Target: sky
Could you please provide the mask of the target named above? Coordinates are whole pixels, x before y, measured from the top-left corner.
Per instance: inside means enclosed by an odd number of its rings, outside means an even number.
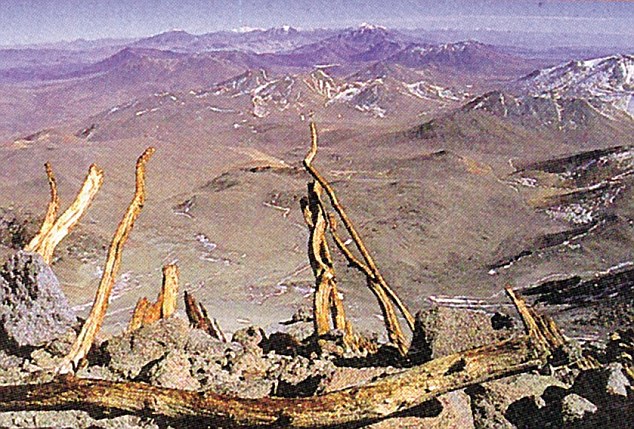
[[[262,28],[285,25],[303,28],[330,27],[344,27],[366,22],[395,28],[458,29],[464,30],[487,29],[530,32],[634,34],[634,1],[582,0],[345,0],[232,0],[228,1],[204,0],[0,0],[0,46],[84,39],[142,37],[173,29],[182,29],[194,34],[245,27]]]

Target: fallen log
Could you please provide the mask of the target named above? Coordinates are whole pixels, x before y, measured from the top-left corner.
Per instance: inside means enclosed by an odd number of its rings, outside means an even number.
[[[57,372],[62,374],[72,372],[79,362],[89,351],[100,328],[106,313],[110,297],[120,265],[123,247],[144,204],[145,198],[145,165],[154,152],[155,148],[149,147],[138,159],[136,165],[136,181],[135,194],[114,235],[110,245],[104,269],[91,311],[71,349],[57,368]]]
[[[208,392],[195,392],[162,388],[140,383],[81,379],[70,376],[62,376],[49,383],[34,385],[0,386],[0,411],[77,409],[92,412],[120,411],[143,416],[156,416],[178,420],[191,418],[205,419],[205,423],[233,427],[271,426],[293,428],[318,428],[350,424],[357,425],[374,422],[419,405],[448,392],[542,366],[545,362],[544,354],[534,349],[532,337],[523,335],[499,343],[446,356],[372,382],[323,395],[305,398],[277,398],[245,399]]]

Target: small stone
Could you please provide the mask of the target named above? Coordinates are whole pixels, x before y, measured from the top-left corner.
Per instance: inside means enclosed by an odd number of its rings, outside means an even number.
[[[213,337],[206,332],[200,329],[192,329],[190,332],[185,345],[185,351],[186,351],[192,354],[204,355],[210,358],[215,357],[223,357],[229,349],[238,349],[239,346],[231,343],[227,343]]]
[[[70,351],[77,337],[77,332],[73,329],[68,329],[66,332],[46,345],[46,350],[55,356],[62,357],[67,355]]]
[[[335,365],[330,360],[312,360],[299,355],[289,360],[287,359],[281,360],[281,365],[274,371],[269,371],[270,376],[276,377],[278,382],[275,393],[277,396],[290,397],[302,397],[311,396],[315,394],[322,380],[327,378],[331,378],[336,369]]]
[[[475,385],[466,390],[471,400],[471,407],[475,428],[480,429],[513,429],[517,428],[505,417],[505,407],[508,407],[505,398],[494,390],[487,389],[481,385]]]
[[[281,355],[294,356],[298,355],[303,345],[291,334],[280,332],[273,332],[268,338],[264,338],[260,344],[260,345],[266,355],[271,352]]]
[[[260,354],[262,351],[259,345],[265,337],[265,333],[261,328],[254,326],[249,326],[249,327],[241,329],[237,331],[233,334],[232,341],[238,343],[243,346],[244,349],[249,351],[256,352],[259,350]]]
[[[61,359],[57,359],[44,349],[35,349],[31,354],[31,360],[33,364],[43,369],[52,369],[56,368]]]
[[[598,407],[588,400],[576,394],[572,393],[564,397],[562,401],[562,415],[564,423],[570,423],[581,420],[588,414],[592,414],[597,413]]]
[[[628,390],[630,387],[630,382],[624,374],[622,364],[615,362],[603,367],[582,371],[576,379],[572,389],[576,393],[583,397],[587,398],[592,402],[599,405],[610,402],[618,397],[627,398]]]
[[[8,343],[0,344],[0,348],[29,347],[40,346],[64,334],[76,321],[76,316],[69,304],[52,269],[42,258],[39,254],[20,251],[8,260],[0,270],[0,337],[5,338]]]
[[[88,366],[78,369],[75,375],[79,378],[92,379],[98,379],[112,381],[122,381],[120,376],[119,377],[106,367],[98,365]]]
[[[24,363],[24,359],[20,357],[8,354],[4,351],[0,349],[0,385],[20,384],[22,379],[27,376],[28,372],[22,370]]]
[[[307,322],[313,322],[313,310],[311,306],[300,306],[292,316],[290,323]]]
[[[312,321],[298,321],[287,326],[286,332],[294,337],[301,342],[306,340],[314,335],[314,325]]]
[[[228,362],[229,372],[247,380],[264,377],[271,365],[271,361],[264,358],[261,352],[258,353],[250,351],[246,351],[237,355]]]
[[[563,391],[569,387],[554,377],[532,373],[524,373],[488,382],[483,384],[489,391],[496,393],[496,397],[499,398],[498,405],[504,413],[510,404],[524,397],[534,397],[536,405],[540,408],[543,406],[542,396],[546,396],[544,399],[548,402],[548,394],[552,396],[558,392]]]
[[[5,428],[26,429],[43,428],[86,429],[90,428],[99,429],[159,429],[159,427],[153,420],[136,416],[126,415],[97,419],[85,411],[71,410],[66,410],[62,411],[26,411],[0,412],[0,427]]]
[[[227,393],[233,395],[243,398],[252,399],[258,399],[270,396],[275,384],[273,380],[265,379],[254,379],[256,380],[240,381],[226,390]]]

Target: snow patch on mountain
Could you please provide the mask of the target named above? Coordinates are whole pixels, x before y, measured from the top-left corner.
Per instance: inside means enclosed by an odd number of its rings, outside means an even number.
[[[295,82],[294,78],[290,76],[285,77],[264,83],[252,91],[253,114],[257,117],[261,118],[269,115],[270,111],[269,107],[272,104],[277,106],[279,110],[284,110],[290,106],[290,100]]]
[[[458,101],[463,100],[464,95],[455,92],[448,88],[445,88],[441,86],[435,85],[425,81],[420,81],[413,83],[406,83],[405,85],[409,93],[421,99],[440,99]]]
[[[321,69],[318,69],[309,74],[309,76],[304,81],[308,87],[320,95],[330,100],[336,96],[341,90],[341,85],[336,82],[333,78]]]

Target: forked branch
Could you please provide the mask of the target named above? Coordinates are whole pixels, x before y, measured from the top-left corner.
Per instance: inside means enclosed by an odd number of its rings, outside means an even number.
[[[81,359],[85,357],[93,343],[94,339],[100,328],[106,313],[110,297],[120,266],[123,247],[144,204],[145,198],[145,165],[154,152],[154,148],[150,146],[138,159],[136,165],[136,183],[134,197],[117,228],[109,248],[104,269],[91,311],[70,351],[56,370],[60,373],[70,373]]]
[[[367,283],[368,286],[377,299],[385,322],[390,341],[398,348],[399,352],[403,355],[407,354],[408,345],[401,327],[396,313],[385,290],[375,279],[370,270],[364,263],[357,259],[337,233],[337,225],[336,218],[329,212],[329,228],[332,236],[337,246],[348,262],[349,266],[357,269],[366,275]]]
[[[51,188],[51,201],[49,204],[46,216],[40,231],[25,248],[25,250],[39,253],[49,265],[56,247],[70,232],[75,227],[90,205],[101,186],[103,181],[103,171],[94,164],[90,166],[88,174],[85,179],[83,185],[72,204],[69,207],[60,217],[55,220],[59,206],[59,199],[57,193],[57,188],[51,167],[47,163],[47,175],[49,179],[49,184]]]

